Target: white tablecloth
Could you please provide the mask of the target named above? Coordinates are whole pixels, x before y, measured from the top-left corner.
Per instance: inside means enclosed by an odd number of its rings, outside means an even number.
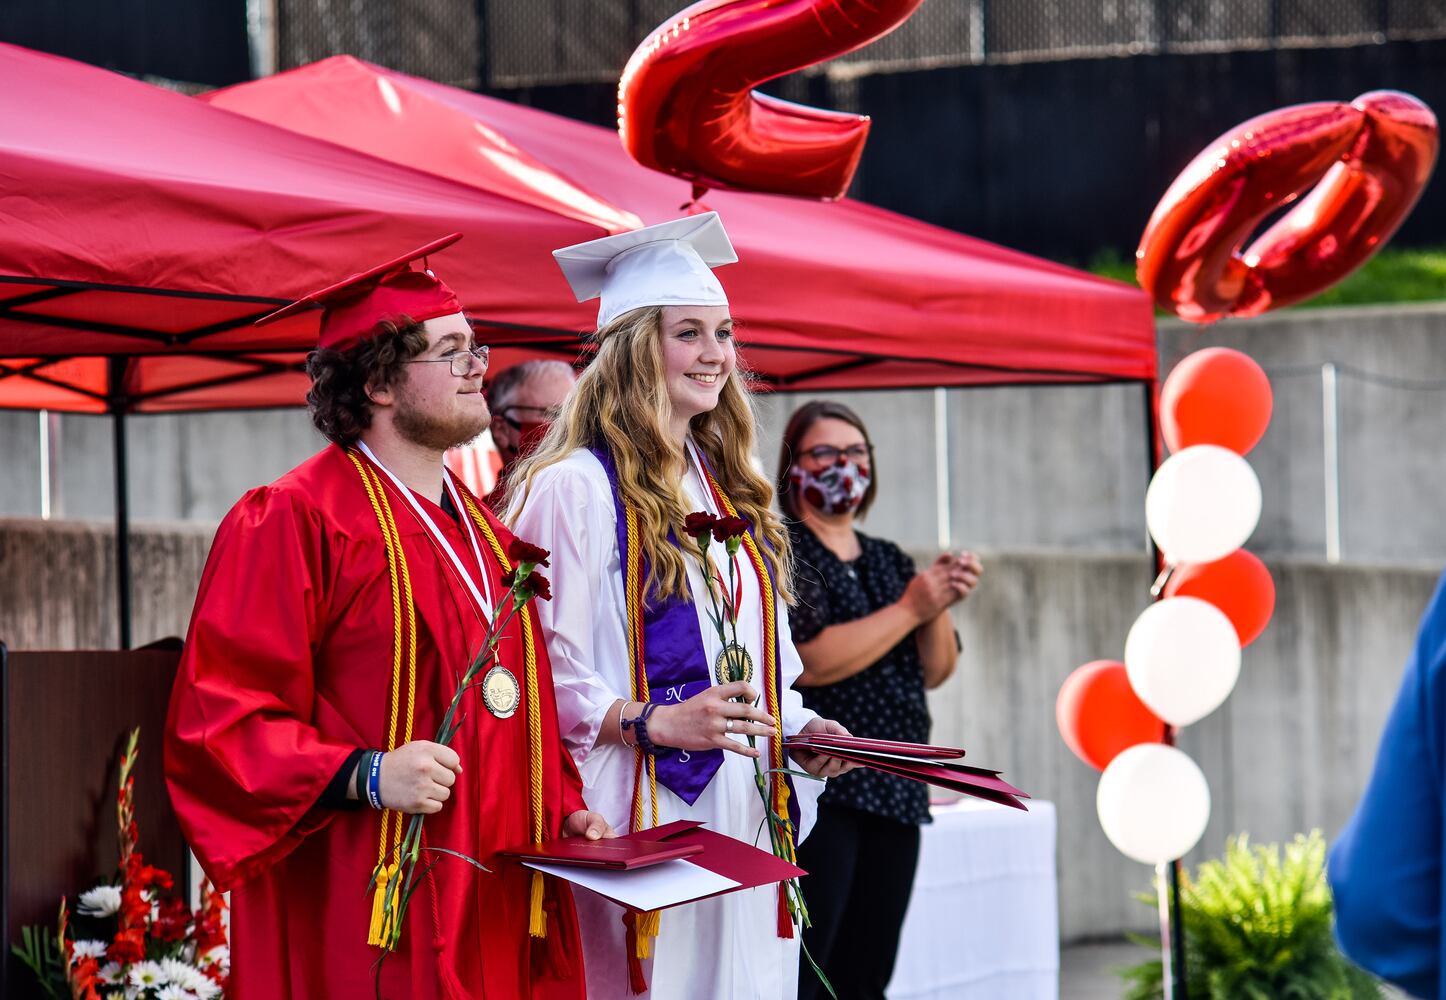
[[[1056,818],[1053,803],[1029,800],[1027,813],[973,799],[933,808],[934,823],[922,827],[920,863],[904,925],[897,963],[887,996],[895,1000],[1057,1000],[1059,957],[1055,856]]]

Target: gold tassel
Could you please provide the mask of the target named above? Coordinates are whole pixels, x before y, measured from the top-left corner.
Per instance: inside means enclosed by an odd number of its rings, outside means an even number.
[[[389,947],[386,913],[386,899],[389,882],[396,872],[396,864],[380,867],[377,877],[367,943],[374,946]]]
[[[529,932],[533,938],[545,938],[547,934],[546,914],[543,906],[544,894],[543,874],[535,870],[532,874]]]
[[[653,943],[659,932],[660,924],[660,912],[655,910],[641,913],[637,915],[637,936],[636,950],[638,959],[647,959],[651,957]]]

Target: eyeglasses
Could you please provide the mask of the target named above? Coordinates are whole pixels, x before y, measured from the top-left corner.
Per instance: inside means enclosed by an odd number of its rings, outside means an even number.
[[[486,345],[478,345],[468,350],[447,357],[426,359],[414,359],[403,363],[411,364],[418,363],[449,363],[451,374],[455,377],[465,377],[471,373],[474,360],[480,363],[480,367],[485,371],[489,365],[490,347]]]
[[[522,430],[522,419],[529,419],[525,415],[521,418],[512,414],[516,411],[527,411],[535,416],[530,417],[530,421],[536,423],[551,423],[557,419],[561,411],[561,406],[544,407],[515,404],[504,407],[492,415],[504,421],[515,430]]]
[[[818,462],[829,464],[835,464],[839,462],[840,458],[845,457],[856,464],[865,461],[870,457],[871,449],[868,445],[859,444],[843,449],[828,445],[819,445],[800,453]]]

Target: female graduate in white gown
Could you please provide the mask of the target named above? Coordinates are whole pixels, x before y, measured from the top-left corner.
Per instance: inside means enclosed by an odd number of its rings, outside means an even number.
[[[751,463],[754,424],[737,364],[728,303],[710,267],[735,259],[715,215],[709,214],[569,248],[557,255],[581,300],[601,293],[597,357],[576,386],[545,440],[514,476],[510,505],[516,534],[550,550],[554,598],[538,605],[553,667],[561,732],[582,773],[586,801],[619,831],[632,830],[639,805],[645,827],[654,825],[651,789],[635,781],[640,739],[633,721],[643,714],[627,640],[628,608],[619,525],[620,497],[634,510],[651,580],[693,602],[657,628],[696,629],[686,643],[700,648],[707,675],[684,684],[650,684],[646,745],[680,749],[656,781],[656,824],[701,819],[709,829],[770,850],[764,805],[755,782],[755,756],[765,770],[784,767],[827,778],[849,767],[837,759],[796,753],[791,762],[771,759],[775,722],[786,736],[805,730],[846,731],[806,709],[791,686],[802,670],[787,627],[788,555],[786,531],[768,507],[772,489]],[[650,959],[632,962],[648,983],[643,995],[663,1000],[793,998],[799,973],[799,932],[781,936],[778,887],[769,885],[662,910]],[[741,552],[737,561],[737,639],[753,663],[752,682],[721,683],[716,667],[724,646],[712,621],[703,564],[682,523],[689,512],[725,515],[724,497],[753,524],[758,564]],[[598,1000],[632,995],[628,930],[620,907],[584,890],[576,892],[589,996]],[[778,720],[769,715],[764,683],[766,591],[777,631]],[[811,826],[822,782],[794,776],[790,795],[800,840]],[[709,556],[726,581],[729,556],[723,542],[712,541]]]

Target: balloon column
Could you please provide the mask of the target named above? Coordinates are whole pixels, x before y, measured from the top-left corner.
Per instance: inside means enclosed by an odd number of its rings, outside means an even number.
[[[1192,161],[1167,190],[1148,223],[1137,252],[1137,279],[1159,306],[1187,320],[1206,324],[1227,316],[1252,316],[1309,298],[1345,278],[1383,246],[1412,209],[1431,174],[1438,150],[1438,125],[1432,110],[1413,96],[1395,91],[1374,91],[1347,104],[1335,102],[1290,106],[1253,118],[1216,139]],[[1242,245],[1268,216],[1290,203],[1295,205],[1247,248]]]
[[[1121,852],[1138,861],[1156,865],[1176,860],[1189,852],[1203,835],[1210,813],[1210,789],[1198,766],[1172,743],[1172,729],[1193,724],[1217,709],[1233,691],[1241,667],[1241,649],[1260,635],[1273,613],[1275,594],[1271,576],[1257,557],[1241,549],[1260,519],[1261,493],[1255,474],[1243,456],[1263,437],[1273,407],[1269,381],[1256,363],[1237,351],[1212,347],[1186,357],[1173,371],[1162,389],[1160,423],[1172,456],[1159,467],[1146,494],[1147,523],[1169,569],[1159,598],[1139,615],[1126,638],[1123,663],[1099,660],[1076,669],[1061,687],[1055,709],[1063,741],[1086,763],[1103,772],[1097,790],[1096,808],[1105,834]]]
[[[708,188],[726,188],[835,199],[845,194],[857,166],[869,128],[869,117],[801,106],[752,92],[770,80],[860,48],[893,30],[913,13],[923,0],[702,0],[672,17],[652,32],[632,54],[620,78],[617,105],[619,134],[625,149],[641,165],[693,181],[695,201]]]

